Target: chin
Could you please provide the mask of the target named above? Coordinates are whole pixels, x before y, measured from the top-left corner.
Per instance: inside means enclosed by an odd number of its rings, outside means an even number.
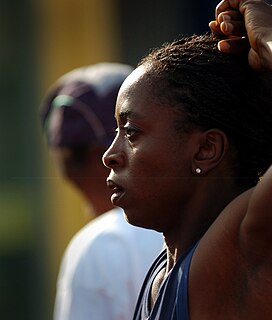
[[[124,215],[125,219],[129,224],[139,227],[143,227],[143,224],[139,220],[138,215],[133,214],[130,210],[125,210],[124,208]]]
[[[139,219],[139,215],[140,214],[134,214],[128,210],[124,210],[124,215],[127,222],[132,225],[136,227],[142,227],[140,228],[150,229],[154,230],[159,231],[154,224],[155,223],[150,223],[150,221],[146,221],[146,219]],[[140,216],[140,217],[144,217],[142,216]]]

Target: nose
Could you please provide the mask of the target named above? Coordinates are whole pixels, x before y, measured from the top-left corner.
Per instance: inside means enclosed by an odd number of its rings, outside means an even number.
[[[120,167],[124,166],[125,161],[123,152],[120,150],[119,149],[116,142],[116,138],[108,149],[107,149],[102,158],[103,163],[107,168],[112,169],[117,168],[115,167]]]

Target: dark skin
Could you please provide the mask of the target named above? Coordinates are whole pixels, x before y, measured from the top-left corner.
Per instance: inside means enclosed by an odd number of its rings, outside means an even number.
[[[232,201],[221,213],[202,239],[193,258],[190,274],[190,287],[189,291],[190,313],[191,319],[213,319],[220,315],[220,319],[270,319],[272,312],[272,254],[271,245],[272,235],[271,231],[272,215],[272,169],[270,168],[256,187],[243,193]],[[239,1],[223,1],[216,7],[216,20],[210,23],[211,29],[218,34],[223,34],[228,38],[218,43],[219,50],[233,53],[249,49],[248,59],[251,67],[259,71],[272,71],[272,51],[271,47],[272,33],[272,7],[261,1]]]
[[[209,25],[214,34],[224,35],[225,39],[219,42],[218,47],[220,51],[233,53],[248,50],[248,55],[249,63],[252,68],[258,71],[266,70],[265,71],[272,70],[272,63],[271,58],[272,44],[271,40],[272,36],[271,23],[272,8],[265,1],[259,0],[223,0],[217,5],[215,12],[215,20],[209,23]]]
[[[272,235],[271,231],[272,217],[272,169],[270,168],[256,187],[245,192],[233,199],[221,213],[202,239],[192,261],[189,286],[189,306],[191,319],[213,319],[220,315],[220,319],[271,319],[272,309],[272,254],[271,245]],[[267,70],[272,70],[272,51],[269,43],[272,39],[272,8],[263,2],[259,1],[223,1],[216,7],[216,20],[209,25],[215,33],[224,33],[228,39],[219,42],[219,50],[227,52],[235,52],[244,50],[250,45],[249,56],[249,63],[255,69],[260,71]],[[233,28],[226,28],[227,24],[231,24]],[[244,34],[248,39],[239,38]],[[224,15],[230,17],[223,19]],[[245,23],[240,19],[244,17]]]
[[[172,118],[171,112],[165,113],[164,108],[159,106],[151,85],[147,80],[145,66],[141,66],[126,80],[119,93],[116,110],[118,133],[113,143],[104,156],[104,164],[111,169],[109,180],[122,185],[120,190],[109,183],[114,190],[113,200],[123,206],[129,222],[158,230],[164,233],[168,257],[167,267],[155,279],[152,291],[152,303],[156,300],[159,286],[183,252],[197,240],[201,238],[192,260],[189,279],[189,312],[191,320],[231,319],[248,320],[271,319],[272,309],[272,252],[271,248],[272,236],[272,167],[268,170],[256,187],[246,190],[237,185],[232,170],[232,152],[225,134],[221,130],[213,129],[207,131],[195,130],[180,141],[179,147],[184,153],[175,153],[175,144],[171,139],[173,132],[168,132],[165,128],[171,128]],[[232,1],[224,0],[216,7],[216,21],[211,22],[210,27],[214,32],[226,36],[219,44],[219,50],[227,52],[235,52],[249,49],[249,63],[255,70],[272,72],[272,8],[262,1]],[[152,195],[152,180],[156,171],[156,159],[160,160],[171,179],[168,186],[164,180],[159,184],[167,186],[162,190],[155,188],[156,199],[149,200]],[[164,199],[163,195],[169,187],[181,193]],[[128,115],[124,116],[126,109],[144,116],[139,120]],[[172,163],[181,163],[180,171],[174,166],[173,172],[167,162],[168,157]],[[145,184],[136,185],[142,183],[143,169],[149,174]],[[135,135],[131,125],[141,130]],[[172,178],[176,175],[183,178],[179,182]],[[194,170],[199,167],[203,171],[199,174]],[[146,201],[143,207],[142,201],[136,202],[138,198]],[[233,24],[234,28],[228,28],[226,23]],[[157,124],[164,133],[160,136]],[[227,23],[224,15],[230,16]],[[170,204],[172,209],[165,214]],[[136,191],[138,196],[133,199]]]

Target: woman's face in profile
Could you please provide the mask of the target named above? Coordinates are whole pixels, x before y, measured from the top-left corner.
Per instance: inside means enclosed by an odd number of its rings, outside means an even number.
[[[175,114],[171,107],[161,105],[154,95],[151,82],[147,81],[144,67],[140,66],[130,75],[121,87],[116,106],[117,134],[112,144],[105,154],[103,159],[106,166],[112,169],[108,178],[108,186],[114,190],[111,199],[113,204],[124,209],[128,221],[135,225],[150,228],[161,231],[166,228],[170,228],[176,219],[175,216],[180,214],[182,207],[186,205],[191,190],[190,185],[192,179],[188,179],[191,175],[191,160],[193,148],[191,142],[194,134],[181,137],[181,133],[178,136],[174,126]]]

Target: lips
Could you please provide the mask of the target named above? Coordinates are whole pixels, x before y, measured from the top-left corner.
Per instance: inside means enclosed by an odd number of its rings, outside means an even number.
[[[118,205],[118,204],[123,197],[125,193],[124,189],[119,185],[114,182],[113,180],[109,179],[107,179],[106,183],[108,188],[112,189],[113,193],[111,196],[111,201],[113,205]]]

